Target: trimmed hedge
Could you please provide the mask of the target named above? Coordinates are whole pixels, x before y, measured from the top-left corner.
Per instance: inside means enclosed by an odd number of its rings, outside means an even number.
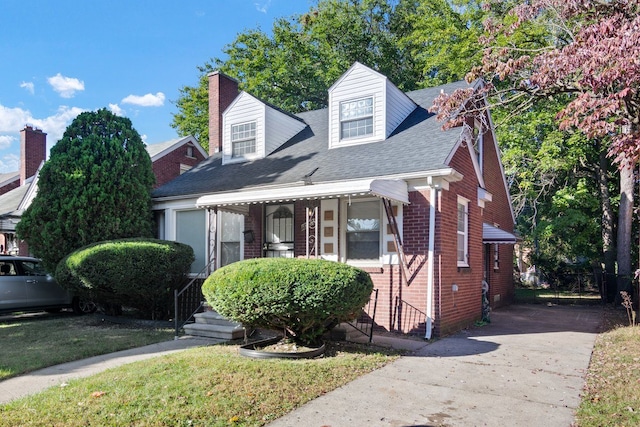
[[[313,343],[329,328],[341,322],[355,319],[370,297],[373,287],[370,276],[360,269],[344,264],[330,261],[314,259],[260,258],[237,262],[218,269],[207,278],[202,289],[205,297],[211,306],[223,316],[251,327],[258,327],[285,331],[287,335],[302,343]]]
[[[104,305],[118,305],[139,309],[144,316],[152,318],[166,318],[171,311],[173,290],[179,286],[187,273],[194,258],[193,250],[189,245],[156,239],[132,238],[100,242],[80,248],[61,260],[55,271],[55,278],[62,286],[83,297]]]

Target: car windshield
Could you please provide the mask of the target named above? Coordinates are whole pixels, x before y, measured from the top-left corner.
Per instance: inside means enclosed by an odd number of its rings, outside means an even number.
[[[32,261],[23,261],[22,264],[23,270],[25,275],[45,275],[47,274],[43,267],[41,263]]]

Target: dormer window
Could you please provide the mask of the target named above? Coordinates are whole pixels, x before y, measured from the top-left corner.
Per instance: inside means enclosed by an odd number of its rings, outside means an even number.
[[[232,157],[241,157],[247,154],[252,154],[256,152],[256,121],[252,122],[235,125],[232,125],[231,131],[232,153]]]
[[[345,139],[358,138],[373,135],[373,97],[368,97],[355,100],[352,100],[340,103],[340,138]]]

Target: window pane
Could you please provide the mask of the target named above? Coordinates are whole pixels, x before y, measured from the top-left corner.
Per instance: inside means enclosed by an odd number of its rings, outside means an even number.
[[[465,206],[462,204],[458,204],[457,226],[457,230],[464,233],[465,229],[465,225],[466,215],[465,216],[466,211]]]
[[[236,157],[241,156],[247,154],[255,153],[256,150],[255,139],[249,139],[251,140],[246,140],[232,143],[232,157]]]
[[[464,243],[465,237],[463,234],[458,234],[457,237],[457,261],[462,262],[466,262]]]
[[[241,239],[243,239],[244,223],[244,216],[222,211],[220,214],[220,266],[222,266],[238,261],[242,259],[241,252]]]
[[[380,253],[380,206],[378,201],[372,201],[368,202],[353,202],[347,209],[347,225],[346,236],[347,258],[351,260],[366,259],[379,259]]]
[[[373,117],[367,117],[369,118],[360,119],[341,123],[341,139],[359,137],[373,134]]]
[[[341,112],[340,119],[343,120],[349,120],[357,118],[369,116],[373,115],[373,97],[366,98],[342,103],[340,105]]]
[[[244,124],[236,125],[232,125],[232,141],[235,141],[245,139],[254,138],[255,136],[256,125],[257,124],[254,122]]]

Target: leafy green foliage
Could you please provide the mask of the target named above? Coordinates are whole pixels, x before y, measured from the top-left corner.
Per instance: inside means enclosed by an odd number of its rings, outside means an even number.
[[[198,68],[200,75],[198,86],[184,86],[176,103],[178,111],[174,116],[172,125],[180,135],[195,135],[204,148],[208,147],[208,73],[218,70],[238,80],[240,89],[293,113],[321,108],[327,105],[328,89],[356,60],[382,73],[401,89],[406,91],[462,79],[467,70],[478,61],[480,53],[475,44],[479,33],[481,11],[476,1],[457,0],[451,3],[443,0],[437,2],[422,0],[319,0],[306,14],[275,20],[270,34],[258,28],[245,31],[224,48],[225,59],[214,58]]]
[[[137,239],[133,238],[95,243],[71,253],[60,262],[55,272],[56,281],[88,299],[101,303],[122,305],[140,310],[143,315],[154,318],[164,318],[168,315],[172,300],[172,292],[181,282],[194,259],[193,249],[188,245],[180,243],[154,239]]]
[[[54,271],[59,260],[77,248],[94,242],[126,237],[150,237],[152,233],[151,202],[150,194],[154,179],[150,158],[140,137],[128,118],[116,116],[104,108],[94,112],[86,112],[79,115],[66,130],[61,140],[51,149],[50,158],[40,170],[37,195],[22,217],[17,229],[19,237],[27,241],[32,252],[41,258],[49,271]]]
[[[222,315],[249,326],[280,330],[284,330],[296,340],[305,343],[313,342],[329,328],[338,323],[354,319],[369,299],[373,288],[372,280],[366,272],[345,264],[322,260],[274,258],[261,258],[242,261],[228,265],[217,270],[203,284],[203,293],[212,307]]]

